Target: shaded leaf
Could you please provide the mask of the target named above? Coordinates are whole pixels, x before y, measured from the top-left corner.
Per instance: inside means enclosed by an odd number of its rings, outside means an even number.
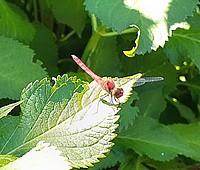
[[[151,167],[153,165],[154,168],[155,166],[157,170],[165,170],[163,169],[172,170],[177,170],[184,169],[185,165],[185,164],[180,158],[176,158],[170,161],[164,162],[156,161],[149,159],[151,160],[145,160],[147,161],[143,162],[144,165],[144,163]]]
[[[130,74],[135,72],[138,71],[143,73],[143,77],[159,77],[159,76],[164,78],[164,80],[160,82],[155,82],[149,83],[139,87],[134,88],[138,93],[139,99],[140,100],[136,101],[136,105],[139,109],[139,114],[142,115],[149,116],[155,118],[159,118],[160,114],[166,107],[165,95],[167,95],[174,91],[176,88],[176,84],[178,83],[177,74],[178,74],[174,67],[169,62],[164,55],[161,49],[156,52],[133,58],[124,58],[122,59],[123,63],[125,63],[123,68],[121,70],[127,74]]]
[[[98,73],[98,75],[103,76],[108,75],[109,72],[109,76],[119,76],[121,75],[120,71],[121,67],[121,64],[118,57],[117,57],[116,38],[114,37],[105,37],[107,38],[102,38],[98,41],[98,45],[95,50],[94,53],[92,53],[91,57],[88,59],[87,64],[90,69],[94,71],[92,72]],[[102,67],[99,66],[103,66],[103,70]]]
[[[150,169],[145,166],[145,164],[144,166],[138,158],[138,160],[134,160],[130,159],[131,160],[128,160],[120,165],[120,166],[119,170],[124,170],[128,169],[135,170],[147,170]]]
[[[2,98],[19,99],[20,93],[23,88],[30,82],[35,80],[39,78],[42,78],[46,76],[46,72],[42,69],[40,64],[39,62],[35,63],[33,63],[33,51],[26,46],[22,44],[15,40],[1,36],[0,37],[0,52],[1,50],[0,57],[0,86],[2,87],[0,90],[0,98]]]
[[[145,85],[149,87],[145,87],[145,91],[142,91],[142,89],[138,90],[140,94],[139,96],[139,100],[136,103],[136,105],[139,109],[139,114],[145,116],[149,116],[154,118],[158,118],[159,117],[161,112],[166,108],[166,102],[162,93],[162,89],[163,87],[159,85],[162,82],[154,82],[154,84],[149,85]]]
[[[118,127],[119,131],[126,130],[128,127],[133,125],[135,119],[138,114],[139,111],[137,107],[133,107],[132,104],[134,100],[138,100],[138,97],[136,92],[133,92],[133,93],[129,99],[126,103],[122,105],[122,110],[120,110],[119,115],[120,113],[119,125],[120,123],[119,129]]]
[[[200,51],[199,47],[200,45],[200,15],[197,15],[187,20],[190,25],[190,29],[186,30],[183,29],[179,29],[173,32],[173,36],[167,44],[166,42],[166,45],[164,49],[167,56],[170,60],[172,64],[177,65],[182,65],[182,64],[187,58],[191,59],[198,68],[199,70],[200,68],[200,59],[199,61]]]
[[[194,153],[194,152],[193,148],[192,148],[173,133],[168,127],[161,124],[160,124],[154,120],[147,117],[138,117],[135,122],[134,125],[124,132],[119,134],[116,140],[118,144],[122,145],[128,149],[129,148],[133,149],[133,150],[141,156],[146,155],[151,158],[155,160],[164,161],[168,161],[172,159],[178,155],[178,154],[182,154],[186,156],[193,157]]]
[[[83,6],[83,0],[72,0],[74,1],[68,0],[62,0],[58,1],[54,0],[49,0],[49,2],[51,6],[51,8],[58,22],[65,24],[66,24],[74,29],[79,36],[81,36],[81,34],[85,26],[87,16]]]
[[[124,63],[122,68],[122,72],[125,74],[131,75],[131,74],[139,72],[143,73],[143,76],[161,76],[165,78],[165,76],[168,76],[168,71],[174,66],[169,66],[169,63],[167,59],[163,53],[162,50],[158,50],[158,51],[147,54],[146,54],[143,56],[137,56],[133,58],[129,58],[123,57],[121,58],[121,62]],[[156,70],[158,69],[159,71]],[[174,68],[173,70],[175,70]]]
[[[11,37],[27,44],[32,40],[35,33],[35,31],[33,27],[29,22],[25,15],[19,8],[15,6],[12,6],[12,8],[3,0],[1,0],[0,3],[0,35],[3,35],[7,37]],[[23,15],[21,14],[23,13]]]
[[[171,101],[171,102],[175,108],[179,111],[180,116],[184,118],[189,122],[196,122],[196,120],[194,112],[187,106],[181,103],[175,99]]]
[[[36,58],[43,62],[43,67],[45,67],[47,71],[50,76],[55,76],[58,72],[57,64],[58,62],[58,51],[57,46],[55,42],[55,39],[52,32],[46,28],[42,25],[38,24],[34,24],[34,28],[36,29],[36,34],[33,40],[30,45],[32,49],[33,49],[35,53],[35,57],[33,58]]]
[[[198,75],[196,76],[190,80],[186,81],[185,84],[185,85],[189,87],[187,88],[191,91],[192,99],[198,103],[199,105],[200,101],[200,76]]]
[[[174,133],[175,134],[179,137],[182,142],[186,143],[193,149],[193,153],[191,154],[185,154],[185,150],[181,151],[187,156],[195,160],[200,161],[200,154],[199,156],[200,148],[200,139],[199,134],[200,128],[200,124],[199,122],[197,123],[191,123],[186,125],[182,124],[176,124],[169,126]]]
[[[115,145],[114,145],[109,153],[106,154],[106,158],[102,159],[99,160],[101,161],[97,164],[95,164],[95,166],[88,169],[94,170],[98,170],[114,167],[116,164],[117,166],[117,163],[125,161],[127,155],[123,152],[121,148]]]

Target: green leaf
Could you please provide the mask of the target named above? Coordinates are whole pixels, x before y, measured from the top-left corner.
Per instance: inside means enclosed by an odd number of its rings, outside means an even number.
[[[57,147],[62,152],[62,156],[75,167],[82,167],[91,166],[93,162],[97,162],[99,157],[104,157],[104,153],[110,151],[107,149],[113,145],[110,141],[116,136],[113,132],[119,126],[115,123],[119,117],[116,113],[121,109],[117,107],[118,106],[105,104],[102,99],[108,103],[110,102],[110,98],[104,90],[94,81],[88,85],[73,77],[68,78],[65,74],[63,77],[58,76],[53,87],[52,87],[50,83],[46,78],[40,81],[36,81],[30,84],[23,90],[21,98],[24,101],[21,105],[22,116],[18,127],[13,129],[7,126],[1,129],[6,134],[0,143],[0,148],[4,148],[0,151],[4,154],[21,155],[25,153],[35,146],[39,141],[43,141]],[[123,78],[113,78],[116,84],[125,90],[124,95],[120,99],[121,103],[126,102],[131,93],[132,86],[139,77],[142,75],[140,74],[135,75]],[[15,131],[8,134],[10,129]],[[4,118],[2,123],[5,124]],[[10,135],[11,137],[7,139]]]
[[[0,119],[3,117],[7,116],[12,110],[13,109],[17,106],[23,102],[24,101],[20,101],[13,103],[6,106],[0,108]]]
[[[58,22],[65,24],[73,28],[78,35],[80,37],[83,30],[85,26],[87,16],[83,6],[83,0],[72,0],[74,1],[68,0],[59,0],[61,1],[53,0],[49,0],[49,2],[51,6],[51,8]]]
[[[144,160],[146,161],[142,163],[144,164],[145,163],[151,167],[153,164],[153,167],[157,169],[158,170],[165,170],[163,169],[170,170],[177,170],[184,169],[186,166],[184,162],[184,160],[183,162],[180,158],[176,158],[170,161],[164,162],[163,162],[151,160],[152,159]]]
[[[200,76],[198,75],[192,78],[192,79],[185,82],[185,85],[189,87],[187,88],[191,91],[192,99],[198,103],[199,105],[200,101]]]
[[[132,104],[134,100],[138,100],[138,97],[136,92],[133,92],[133,93],[129,99],[126,103],[122,105],[122,110],[120,110],[119,115],[120,113],[119,125],[120,123],[119,129],[118,127],[119,131],[126,130],[128,127],[133,125],[135,119],[138,114],[139,111],[137,107],[133,107]]]
[[[57,63],[58,59],[58,51],[57,46],[55,43],[55,39],[52,32],[40,24],[34,24],[34,26],[36,30],[36,34],[33,40],[30,45],[36,54],[35,57],[36,58],[43,62],[43,67],[45,67],[46,68],[49,75],[54,76],[58,73]]]
[[[119,162],[123,162],[126,161],[127,157],[129,158],[126,152],[122,152],[124,151],[119,147],[120,146],[114,145],[109,153],[106,154],[106,158],[102,159],[100,159],[100,162],[93,167],[92,167],[88,169],[94,170],[98,170],[110,168],[116,166]]]
[[[35,31],[33,27],[25,15],[18,7],[14,6],[10,6],[3,0],[1,0],[0,3],[0,35],[3,35],[7,37],[11,37],[27,44],[32,40],[34,35]]]
[[[143,88],[145,88],[145,91],[142,91],[142,89],[136,91],[141,94],[139,95],[139,99],[136,103],[136,105],[139,109],[139,114],[145,116],[149,116],[155,118],[159,118],[160,114],[166,107],[166,102],[162,93],[163,86],[158,85],[162,82],[154,82],[154,83],[146,85],[144,86],[147,86]]]
[[[137,170],[149,170],[149,168],[148,168],[139,161],[141,160],[134,160],[134,162],[131,158],[130,160],[128,160],[120,165],[120,166],[119,170],[124,170],[128,169]]]
[[[177,72],[174,67],[175,66],[171,65],[163,53],[162,50],[158,50],[157,52],[153,52],[149,54],[145,54],[144,56],[141,56],[133,58],[123,58],[122,60],[124,64],[123,68],[122,66],[122,71],[126,74],[130,74],[134,72],[134,71],[138,71],[143,73],[143,77],[156,77],[160,76],[164,78],[164,80],[160,82],[157,82],[149,83],[139,87],[134,88],[138,93],[139,99],[140,100],[136,101],[136,105],[139,109],[139,115],[149,116],[155,118],[159,118],[160,114],[166,107],[165,95],[169,95],[170,94],[176,89],[177,81]]]
[[[179,112],[180,116],[184,118],[189,122],[195,122],[197,121],[195,115],[195,114],[189,107],[185,105],[180,103],[177,99],[173,98],[171,102],[172,105],[173,103],[173,105]]]
[[[0,120],[0,152],[1,154],[6,147],[7,143],[7,141],[9,141],[11,139],[16,130],[17,128],[18,130],[18,126],[20,122],[20,117],[16,116],[9,116],[5,117],[1,119]],[[15,140],[19,140],[17,139],[21,136],[19,135]]]
[[[0,98],[2,98],[19,99],[20,93],[23,88],[30,82],[35,80],[46,76],[46,72],[42,69],[39,62],[35,63],[33,63],[33,51],[26,46],[22,44],[15,40],[1,36],[0,37],[0,69],[0,87],[2,87],[0,90]]]
[[[163,0],[161,4],[160,0],[148,1],[139,0],[135,2],[126,0],[109,0],[111,1],[103,0],[85,0],[85,4],[86,8],[91,14],[95,14],[102,21],[105,26],[112,28],[113,31],[120,33],[124,30],[131,25],[135,25],[139,27],[141,33],[138,47],[135,54],[143,54],[152,50],[156,50],[159,46],[163,47],[165,43],[168,39],[168,37],[171,33],[171,29],[174,29],[180,26],[176,24],[178,23],[184,22],[187,16],[192,16],[194,10],[197,6],[198,2],[197,0],[187,1],[189,0],[177,0],[172,2],[168,0]],[[187,6],[187,8],[184,7]]]
[[[109,72],[109,76],[117,76],[121,75],[120,71],[121,67],[121,64],[119,59],[117,56],[116,39],[116,37],[103,37],[105,38],[101,38],[98,42],[98,45],[95,50],[92,54],[88,61],[88,67],[96,73],[98,73],[98,75],[103,76],[107,75]],[[103,68],[98,66],[104,66],[104,69],[101,69]]]
[[[200,15],[197,15],[193,17],[188,19],[188,22],[190,26],[190,29],[186,30],[182,29],[179,29],[173,32],[173,37],[169,39],[171,40],[166,44],[165,48],[165,52],[167,56],[170,60],[172,64],[177,65],[181,65],[186,59],[187,58],[191,59],[198,68],[200,71],[200,59],[199,61],[200,51],[199,47],[200,45]]]
[[[200,154],[199,156],[200,148],[200,139],[199,134],[200,128],[200,124],[199,122],[197,123],[193,123],[185,125],[183,124],[175,124],[171,126],[170,127],[174,133],[175,134],[179,137],[181,141],[186,143],[193,149],[193,153],[191,154],[185,154],[185,156],[189,157],[197,161],[200,161]],[[184,153],[185,150],[181,151]]]
[[[36,147],[32,149],[27,153],[20,158],[8,164],[2,168],[0,169],[5,170],[15,170],[34,169],[32,170],[41,169],[46,169],[53,170],[59,168],[59,170],[67,170],[71,169],[71,167],[68,162],[65,161],[65,158],[60,155],[62,153],[55,148],[57,147],[51,146],[50,145],[50,144],[42,142],[39,142]]]
[[[194,150],[187,144],[174,134],[168,127],[161,124],[160,124],[154,120],[147,117],[138,117],[134,123],[134,125],[124,132],[119,134],[116,140],[118,144],[119,144],[127,148],[131,148],[141,156],[146,155],[150,158],[160,161],[168,161],[172,159],[178,155],[179,154],[184,154],[184,155],[192,157],[194,153]]]

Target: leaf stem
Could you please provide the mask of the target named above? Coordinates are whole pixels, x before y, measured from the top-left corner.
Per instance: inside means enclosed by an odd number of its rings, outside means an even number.
[[[88,58],[89,57],[93,54],[98,44],[100,39],[101,39],[101,35],[97,32],[93,31],[92,35],[89,40],[82,56],[82,60],[85,64],[87,62]]]
[[[131,28],[129,28],[123,31],[122,31],[121,35],[126,34],[135,33],[133,32],[138,32],[137,28],[133,27]],[[104,37],[116,36],[120,34],[116,32],[112,32],[102,33],[100,32],[99,34]]]
[[[93,32],[92,35],[89,40],[86,46],[82,56],[81,59],[83,62],[87,64],[88,58],[90,58],[90,56],[92,56],[95,51],[97,46],[98,46],[99,40],[100,42],[101,37],[97,32]],[[78,70],[79,71],[83,70],[79,67]]]
[[[105,28],[103,27],[98,27],[98,25],[96,17],[93,15],[91,15],[91,20],[93,31],[92,30],[92,35],[86,47],[82,56],[82,61],[85,63],[87,63],[88,58],[93,54],[101,38],[104,37],[118,36],[120,34],[116,32],[106,32],[106,30],[102,28]],[[138,32],[138,29],[136,27],[132,27],[130,28],[129,28],[125,30],[121,33],[121,35],[123,34],[127,34],[131,33]]]
[[[60,39],[59,41],[62,42],[66,41],[68,39],[75,34],[75,31],[73,30],[65,36]]]

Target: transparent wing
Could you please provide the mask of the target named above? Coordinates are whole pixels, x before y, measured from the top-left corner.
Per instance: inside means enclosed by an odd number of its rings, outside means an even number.
[[[138,79],[134,85],[134,87],[140,86],[146,83],[151,82],[161,81],[165,79],[162,77],[146,77]]]

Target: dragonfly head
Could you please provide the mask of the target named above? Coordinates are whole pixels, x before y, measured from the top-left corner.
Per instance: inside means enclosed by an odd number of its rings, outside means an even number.
[[[121,98],[119,97],[123,96],[124,92],[123,88],[117,87],[119,88],[115,88],[112,92],[112,95],[116,98]]]

